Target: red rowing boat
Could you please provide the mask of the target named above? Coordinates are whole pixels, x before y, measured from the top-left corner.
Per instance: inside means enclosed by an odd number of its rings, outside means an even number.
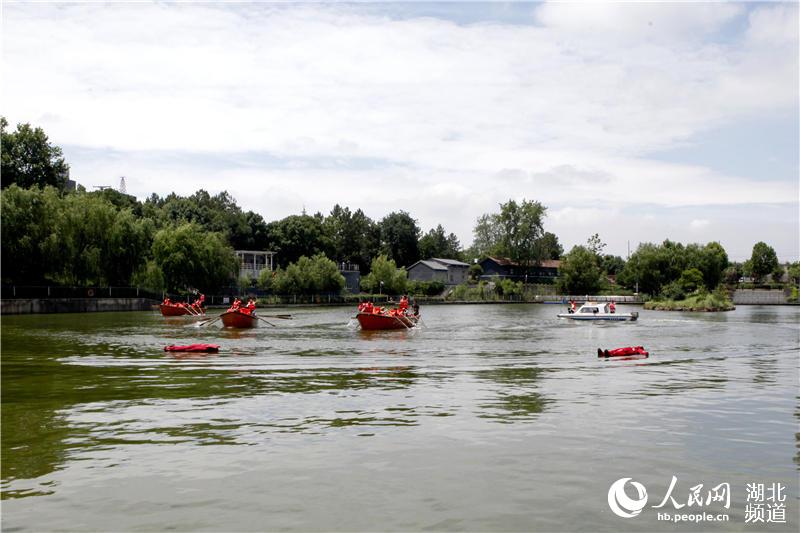
[[[406,329],[416,326],[418,318],[409,315],[403,316],[360,312],[356,316],[362,330],[383,330]]]
[[[188,309],[184,306],[177,305],[171,304],[165,304],[161,303],[159,307],[163,316],[175,316],[194,315],[200,313],[193,313]]]
[[[224,326],[224,327],[235,328],[253,328],[258,326],[258,318],[254,315],[249,314],[238,311],[228,311],[220,315]]]

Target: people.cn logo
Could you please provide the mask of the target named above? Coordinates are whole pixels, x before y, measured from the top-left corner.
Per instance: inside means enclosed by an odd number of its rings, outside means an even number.
[[[642,484],[630,480],[633,478],[621,478],[614,482],[609,489],[608,494],[608,504],[612,511],[618,516],[624,518],[631,518],[637,516],[646,505],[648,498],[646,489]],[[625,486],[628,481],[636,490],[638,494],[638,499],[632,499],[625,493]]]

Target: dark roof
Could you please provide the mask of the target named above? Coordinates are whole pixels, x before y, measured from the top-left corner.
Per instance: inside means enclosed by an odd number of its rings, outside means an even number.
[[[420,260],[408,267],[407,270],[410,270],[416,266],[420,264],[424,265],[433,270],[447,271],[447,267],[441,264],[434,261],[426,260]]]
[[[434,261],[445,265],[454,266],[460,266],[469,267],[469,264],[456,260],[451,259],[439,258],[432,258],[428,261]]]
[[[520,266],[518,262],[513,261],[509,258],[505,258],[487,257],[487,259],[491,260],[499,265],[504,266],[513,266],[517,267]],[[560,268],[561,260],[551,260],[547,259],[549,260],[544,260],[538,263],[532,263],[532,266],[539,266],[547,268]]]

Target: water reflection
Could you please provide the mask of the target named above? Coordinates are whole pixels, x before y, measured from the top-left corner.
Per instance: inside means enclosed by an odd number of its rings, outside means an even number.
[[[481,410],[477,413],[478,417],[501,423],[511,423],[535,419],[551,401],[538,392],[537,385],[543,371],[538,367],[506,367],[475,371],[475,378],[501,387],[492,389],[492,396],[478,406]]]

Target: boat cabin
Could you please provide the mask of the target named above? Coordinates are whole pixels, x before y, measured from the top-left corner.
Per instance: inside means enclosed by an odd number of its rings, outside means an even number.
[[[579,314],[595,314],[599,313],[610,314],[609,304],[605,303],[587,302],[580,307],[577,312]]]

